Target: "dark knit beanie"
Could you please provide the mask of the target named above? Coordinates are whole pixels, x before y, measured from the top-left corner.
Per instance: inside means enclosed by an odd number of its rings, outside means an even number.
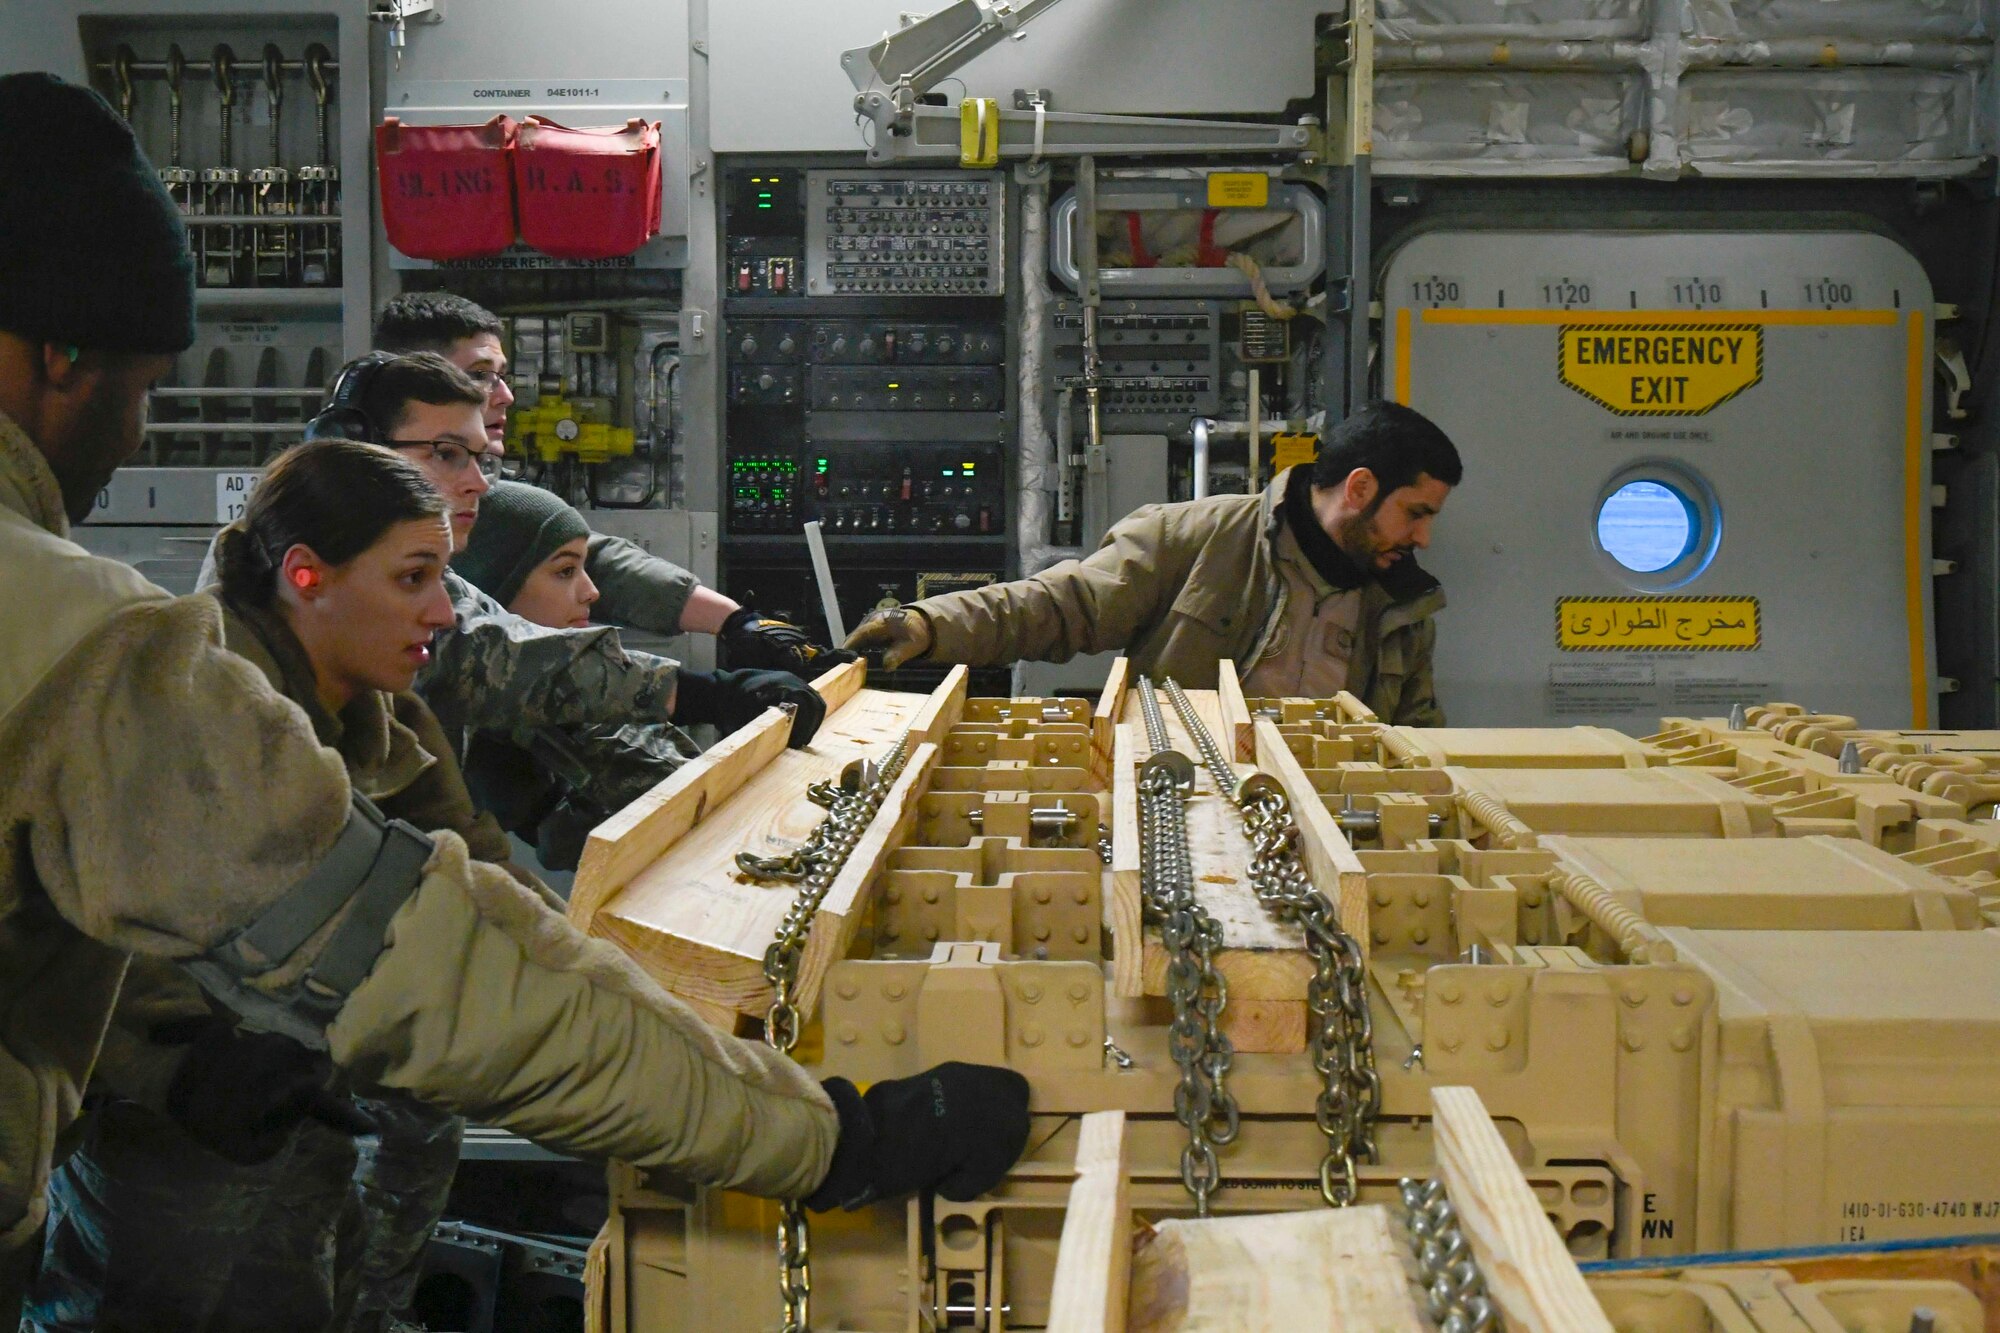
[[[453,558],[452,569],[503,605],[511,604],[535,569],[569,541],[590,535],[590,529],[579,512],[551,492],[529,484],[504,480],[494,482],[490,491],[481,498],[477,520],[465,550]]]
[[[41,72],[0,76],[0,329],[37,341],[111,351],[178,353],[194,341],[194,267],[182,218],[126,124],[98,94]]]

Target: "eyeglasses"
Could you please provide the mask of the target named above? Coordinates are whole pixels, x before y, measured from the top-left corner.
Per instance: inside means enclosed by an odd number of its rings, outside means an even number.
[[[476,466],[480,473],[490,480],[499,475],[502,461],[501,455],[483,449],[475,452],[456,439],[441,438],[429,440],[391,440],[388,447],[398,450],[427,450],[427,457],[438,463],[447,475],[454,475],[463,471],[468,465]]]

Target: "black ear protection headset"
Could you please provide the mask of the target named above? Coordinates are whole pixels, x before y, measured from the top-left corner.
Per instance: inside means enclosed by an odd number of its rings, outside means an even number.
[[[390,435],[368,414],[363,405],[374,378],[385,365],[397,359],[394,354],[378,351],[369,353],[345,365],[336,378],[325,406],[305,427],[305,441],[324,439],[346,439],[387,445]]]

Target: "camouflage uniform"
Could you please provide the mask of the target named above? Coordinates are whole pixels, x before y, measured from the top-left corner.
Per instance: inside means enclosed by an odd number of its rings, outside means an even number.
[[[416,690],[436,715],[460,757],[473,731],[657,721],[668,721],[678,666],[672,660],[623,649],[612,626],[573,630],[544,628],[522,619],[449,570],[444,581],[456,614],[456,630],[441,635],[433,646],[432,660],[417,677]]]
[[[468,740],[462,756],[467,782],[479,807],[494,813],[502,826],[535,846],[540,864],[553,871],[574,869],[589,831],[700,753],[690,736],[670,723],[619,723],[536,726],[525,712],[506,725],[483,724]],[[601,595],[592,612],[611,624],[676,635],[688,600],[700,582],[693,574],[622,539],[593,533],[587,547],[586,570]],[[490,680],[492,670],[472,665],[473,653],[442,654],[418,685],[437,708],[440,694],[468,695],[478,687],[446,682],[447,674],[466,671]],[[477,620],[486,605],[474,599],[458,605],[461,628]]]

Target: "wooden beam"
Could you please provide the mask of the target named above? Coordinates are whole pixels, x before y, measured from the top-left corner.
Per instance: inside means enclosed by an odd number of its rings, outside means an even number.
[[[1121,656],[1114,661],[1092,716],[1092,739],[1101,765],[1109,765],[1114,758],[1115,736],[1130,685],[1131,666],[1128,658]]]
[[[917,746],[826,895],[812,925],[796,984],[796,1001],[801,1015],[809,1018],[815,1013],[820,987],[828,967],[846,956],[872,908],[875,888],[892,851],[901,846],[919,818],[921,801],[928,790],[941,754],[940,747],[927,743]]]
[[[911,721],[912,743],[925,742],[942,747],[946,733],[962,719],[968,693],[969,669],[962,665],[953,667],[939,687],[932,692],[927,701]]]
[[[1226,659],[1219,662],[1218,694],[1224,731],[1218,740],[1238,762],[1249,762],[1255,759],[1255,746],[1249,709],[1234,662]]]
[[[790,717],[774,707],[709,749],[704,755],[675,771],[653,789],[598,826],[587,838],[568,904],[567,917],[579,930],[588,932],[598,911],[638,873],[656,860],[788,747]]]
[[[747,775],[736,774],[730,797],[710,801],[699,823],[669,843],[656,838],[628,849],[627,837],[613,839],[617,873],[605,878],[617,887],[595,894],[588,931],[617,943],[668,990],[711,1008],[760,1018],[769,1004],[770,988],[762,973],[762,957],[796,895],[796,884],[752,878],[736,866],[737,853],[784,854],[808,838],[827,813],[806,794],[813,781],[836,778],[848,762],[863,758],[881,759],[924,709],[940,697],[861,689],[830,714],[808,749],[785,750],[783,732],[766,742],[776,749]],[[816,924],[811,968],[824,970],[830,948],[850,942],[860,923],[856,920]],[[903,782],[877,814],[876,825],[914,815],[918,792]],[[846,881],[836,881],[828,910],[866,913],[867,899]],[[720,746],[676,775],[674,781],[699,785],[705,770],[729,759]],[[906,767],[905,777],[926,782],[935,765],[936,747],[919,747]],[[865,838],[849,865],[873,861],[880,841]]]
[[[866,676],[866,660],[859,659],[833,668],[814,679],[810,684],[821,695],[829,714],[836,712],[864,687]]]
[[[1272,1330],[1328,1330],[1332,1333],[1427,1333],[1435,1327],[1420,1313],[1407,1246],[1380,1204],[1197,1220],[1166,1220],[1133,1259],[1127,1333],[1268,1333]]]
[[[1112,830],[1111,897],[1106,924],[1111,928],[1113,945],[1113,993],[1130,999],[1144,995],[1145,938],[1143,928],[1140,831],[1137,785],[1137,762],[1141,743],[1136,723],[1120,723],[1115,728],[1112,797]]]
[[[1130,1285],[1132,1224],[1124,1150],[1125,1116],[1121,1110],[1086,1114],[1082,1122],[1076,1158],[1076,1180],[1070,1189],[1051,1291],[1047,1333],[1124,1333]]]
[[[629,882],[633,874],[655,860],[789,745],[789,716],[774,707],[712,747],[696,761],[683,766],[644,795],[600,825],[587,839],[569,900],[568,919],[580,930],[587,931],[598,909]],[[812,682],[831,718],[859,692],[865,680],[865,662],[857,659],[824,673]]]
[[[1276,919],[1257,897],[1249,879],[1250,848],[1238,809],[1222,794],[1175,710],[1163,701],[1162,714],[1170,746],[1196,761],[1195,787],[1185,806],[1190,858],[1198,900],[1222,927],[1223,947],[1215,956],[1215,966],[1227,981],[1232,1005],[1239,999],[1303,1004],[1314,969],[1300,926]],[[1244,1053],[1296,1053],[1304,1050],[1304,1014],[1269,1008],[1233,1023],[1224,1015],[1233,1040]],[[1114,902],[1134,920],[1140,904],[1136,778],[1121,776],[1117,790],[1133,792],[1130,863],[1121,860],[1114,840]],[[1140,964],[1139,991],[1131,991],[1130,963],[1122,949],[1115,955],[1114,982],[1120,994],[1164,994],[1166,956],[1155,935],[1147,938]],[[1220,699],[1216,691],[1188,691],[1189,701],[1208,732],[1227,750]],[[1127,704],[1121,731],[1130,733],[1134,767],[1151,750],[1139,723],[1137,701]],[[1116,876],[1122,865],[1128,872],[1123,881]]]
[[[1366,871],[1306,773],[1273,722],[1265,717],[1254,723],[1255,755],[1258,766],[1279,780],[1291,804],[1294,820],[1300,831],[1300,853],[1314,884],[1333,898],[1342,928],[1357,941],[1365,964],[1372,947]]]
[[[1434,1153],[1451,1203],[1499,1313],[1512,1333],[1613,1333],[1611,1326],[1492,1122],[1476,1090],[1465,1086],[1432,1088]]]

